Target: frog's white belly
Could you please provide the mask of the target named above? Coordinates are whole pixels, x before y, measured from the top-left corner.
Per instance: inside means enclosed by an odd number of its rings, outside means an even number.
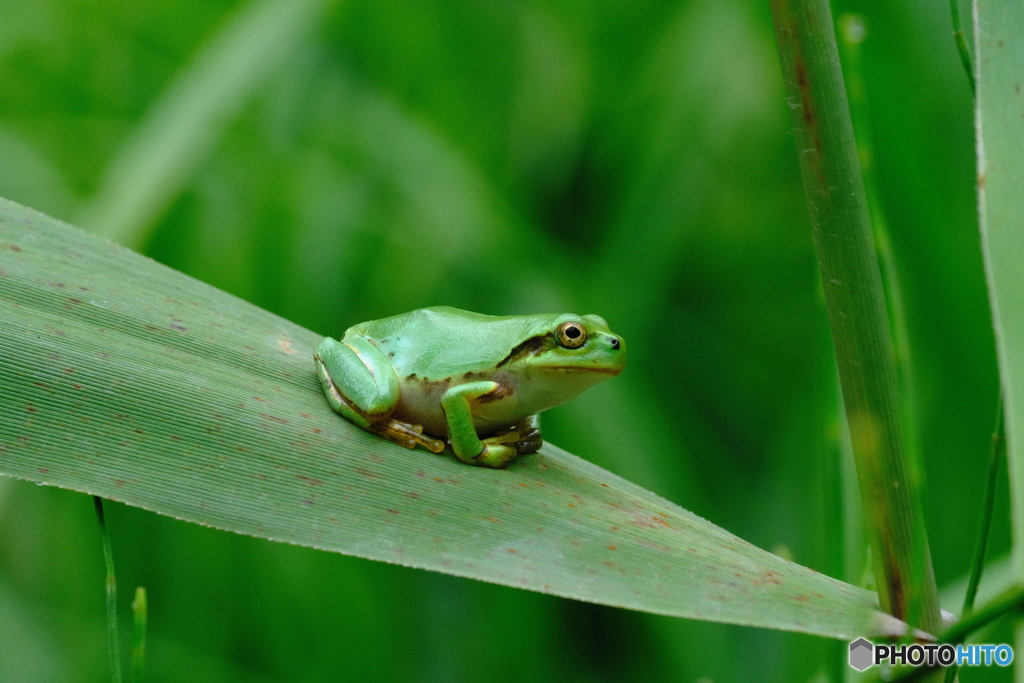
[[[508,373],[497,372],[489,375],[478,373],[457,379],[449,378],[437,381],[421,380],[402,383],[401,395],[392,417],[409,423],[422,425],[425,433],[437,437],[447,437],[448,429],[441,401],[446,392],[454,387],[477,381],[496,381],[504,388],[499,398],[484,397],[469,400],[475,428],[479,436],[486,437],[523,419],[532,413],[524,412],[517,384]]]

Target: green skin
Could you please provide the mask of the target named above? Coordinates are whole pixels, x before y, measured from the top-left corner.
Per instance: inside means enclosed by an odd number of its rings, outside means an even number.
[[[626,360],[625,344],[599,316],[566,314],[495,317],[447,307],[431,307],[380,320],[359,323],[348,329],[340,341],[327,337],[319,344],[313,357],[330,407],[358,426],[411,449],[420,445],[438,454],[444,450],[446,438],[459,461],[478,466],[503,469],[519,455],[536,452],[542,444],[538,413],[568,401],[582,391],[621,372]]]

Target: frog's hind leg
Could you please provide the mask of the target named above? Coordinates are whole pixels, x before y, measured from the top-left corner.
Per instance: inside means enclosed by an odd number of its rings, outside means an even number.
[[[388,415],[398,400],[399,392],[398,381],[383,355],[373,344],[363,338],[357,337],[340,341],[328,338],[322,341],[318,346],[314,357],[322,387],[331,407],[353,423],[365,429],[371,429],[374,422]]]
[[[540,428],[540,414],[535,414],[525,418],[508,429],[508,432],[516,436],[512,444],[520,455],[530,454],[538,451],[543,444]]]
[[[356,425],[409,448],[421,445],[434,452],[441,452],[444,448],[444,442],[422,434],[422,427],[392,419],[391,414],[401,395],[398,380],[387,359],[379,349],[363,337],[355,336],[339,341],[329,338],[325,339],[318,345],[314,359],[323,389],[331,408]]]
[[[481,440],[486,446],[497,445],[508,445],[514,448],[519,455],[531,454],[537,452],[543,444],[540,428],[540,417],[538,413],[527,417],[522,420]]]

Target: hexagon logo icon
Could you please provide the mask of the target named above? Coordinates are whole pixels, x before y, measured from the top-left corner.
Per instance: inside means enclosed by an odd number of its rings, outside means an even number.
[[[873,665],[873,647],[872,643],[862,637],[850,643],[849,650],[849,665],[853,668],[859,671],[863,671]]]

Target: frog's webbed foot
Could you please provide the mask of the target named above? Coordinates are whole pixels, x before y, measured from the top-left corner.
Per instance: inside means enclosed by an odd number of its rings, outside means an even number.
[[[540,429],[540,420],[539,415],[532,415],[491,436],[482,440],[485,445],[509,445],[515,449],[518,455],[534,453],[542,446],[543,442]]]
[[[371,425],[371,430],[392,441],[409,449],[414,449],[418,444],[435,453],[441,453],[445,447],[445,442],[431,437],[422,433],[423,426],[412,424],[393,419],[389,419]]]

